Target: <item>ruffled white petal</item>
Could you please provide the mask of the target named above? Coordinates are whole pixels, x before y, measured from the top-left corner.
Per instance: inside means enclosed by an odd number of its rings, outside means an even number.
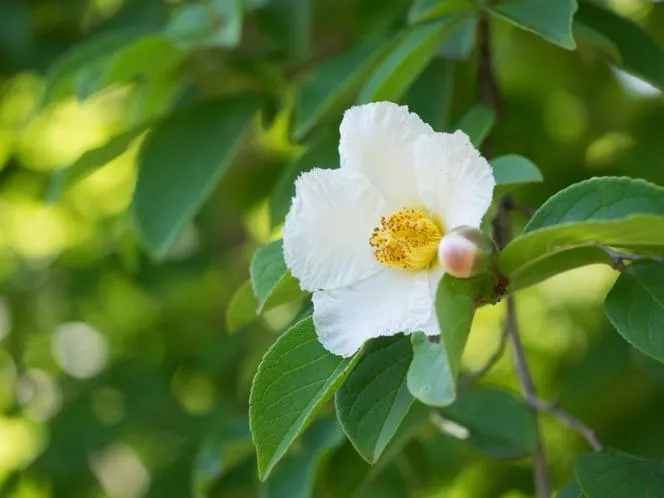
[[[482,219],[491,204],[495,182],[490,165],[473,146],[465,133],[457,130],[454,134],[440,133],[421,137],[417,142],[414,150],[416,179],[421,198],[427,208],[434,214],[440,217],[446,231],[461,225],[479,227]]]
[[[369,339],[381,336],[388,336],[402,332],[407,334],[420,330],[430,319],[433,305],[426,271],[412,272],[405,270],[386,269],[378,274],[349,286],[335,290],[315,292],[313,296],[314,312],[314,322],[319,339],[323,346],[332,353],[342,356],[351,356]]]
[[[393,209],[423,207],[419,196],[413,168],[413,148],[416,140],[423,135],[430,135],[434,133],[430,126],[425,123],[415,114],[409,112],[407,107],[387,102],[379,102],[350,108],[345,112],[340,128],[340,141],[339,150],[342,169],[361,170],[390,203]]]
[[[295,277],[299,279],[301,287],[306,290],[332,289],[348,285],[375,274],[384,268],[373,256],[369,242],[373,229],[388,210],[384,199],[367,179],[359,173],[340,169],[332,170],[313,169],[296,180],[296,193],[283,229],[285,262]]]

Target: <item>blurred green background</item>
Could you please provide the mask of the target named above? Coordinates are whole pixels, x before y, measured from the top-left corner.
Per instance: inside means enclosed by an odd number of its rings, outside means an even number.
[[[228,331],[225,315],[231,296],[246,280],[253,250],[279,235],[268,198],[306,146],[288,137],[297,86],[314,66],[356,44],[391,37],[405,26],[410,0],[246,0],[241,25],[230,25],[223,0],[215,0],[219,20],[209,13],[213,3],[158,0],[0,0],[0,497],[187,498],[204,487],[210,497],[295,496],[283,490],[281,495],[259,485],[247,423],[249,387],[259,359],[278,334],[299,313],[302,302],[280,307],[236,330]],[[494,131],[496,153],[520,153],[536,162],[546,181],[514,192],[521,203],[535,207],[554,192],[582,178],[599,175],[629,175],[664,184],[664,107],[659,91],[607,64],[597,50],[578,39],[578,50],[571,53],[497,21],[494,42],[495,62],[505,106]],[[615,274],[607,268],[589,267],[556,277],[519,295],[519,313],[530,362],[543,397],[553,399],[595,428],[604,444],[642,456],[661,457],[664,444],[664,367],[629,347],[611,328],[600,307]],[[141,247],[130,205],[143,130],[173,110],[213,96],[260,93],[264,104],[230,169],[165,259],[156,263]],[[328,457],[318,473],[315,497],[382,497],[517,498],[533,496],[529,460],[494,460],[428,426],[370,471],[346,441]],[[40,105],[49,69],[66,52],[97,35],[120,29],[167,34],[178,53],[138,51],[129,75],[99,89],[100,69],[110,60],[104,53],[77,75],[72,88],[46,107]],[[428,118],[437,115],[435,127],[456,122],[475,101],[475,56],[455,59],[452,107],[442,109],[434,76],[441,59],[435,59],[403,99]],[[81,154],[128,130],[134,139],[128,149],[48,203],[54,172],[73,163]],[[578,437],[545,416],[544,427],[554,482],[560,487],[572,478],[574,457],[587,449]],[[481,366],[498,345],[502,306],[480,310],[463,363],[470,370]],[[664,44],[664,3],[644,0],[610,0],[609,6],[645,27]],[[515,387],[509,356],[501,360],[484,382]],[[341,118],[339,112],[328,120],[333,131]],[[184,160],[198,151],[182,150]]]

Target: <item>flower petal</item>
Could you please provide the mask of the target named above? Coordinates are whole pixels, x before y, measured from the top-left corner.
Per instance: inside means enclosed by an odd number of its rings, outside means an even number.
[[[283,229],[285,262],[294,276],[299,279],[301,287],[306,290],[331,289],[351,284],[374,274],[384,268],[373,256],[369,242],[373,230],[387,211],[385,200],[364,176],[354,171],[313,169],[299,177],[296,183],[296,193]]]
[[[416,142],[414,154],[417,184],[422,200],[427,208],[434,214],[440,217],[446,232],[462,224],[478,228],[491,203],[495,182],[490,165],[473,146],[465,133],[457,130],[454,134],[442,133],[422,137]]]
[[[320,342],[332,353],[343,356],[351,356],[369,339],[381,336],[388,336],[402,332],[407,334],[421,329],[430,319],[433,305],[426,271],[413,272],[405,270],[386,269],[378,274],[349,286],[335,290],[315,292],[313,296],[314,312],[314,322]]]
[[[365,175],[385,197],[390,202],[393,209],[422,207],[413,170],[413,147],[416,140],[423,135],[434,134],[433,130],[414,113],[409,113],[407,106],[401,106],[388,102],[379,102],[350,108],[345,112],[340,128],[340,141],[339,150],[342,168],[362,171]]]

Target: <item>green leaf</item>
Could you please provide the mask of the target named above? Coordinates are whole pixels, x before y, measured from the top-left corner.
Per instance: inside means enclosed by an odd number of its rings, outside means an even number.
[[[277,306],[294,300],[303,295],[298,283],[288,270],[284,261],[283,248],[283,240],[271,242],[268,246],[258,249],[255,253],[250,266],[251,281],[254,293],[259,302],[255,313],[261,313]]]
[[[253,447],[247,419],[236,419],[225,421],[206,438],[195,459],[193,470],[193,496],[197,498],[203,498],[208,496],[209,492],[216,481],[253,453]]]
[[[335,356],[324,349],[317,338],[313,323],[313,319],[310,317],[303,320],[284,333],[267,352],[261,362],[253,381],[250,397],[250,421],[252,436],[257,451],[259,476],[264,481],[292,443],[309,424],[318,411],[340,385],[357,360]]]
[[[588,498],[657,498],[664,496],[664,463],[660,461],[652,461],[625,454],[592,453],[583,455],[579,458],[575,467],[578,480]]]
[[[125,152],[129,146],[144,130],[144,128],[136,128],[113,137],[106,143],[96,148],[89,150],[84,153],[72,164],[66,168],[56,171],[51,178],[48,190],[46,197],[48,202],[54,202],[59,199],[62,193],[100,168],[104,166]]]
[[[292,450],[276,468],[268,480],[264,484],[260,494],[261,498],[312,498],[316,476],[323,460],[331,451],[341,445],[344,440],[343,434],[339,427],[335,417],[329,417],[314,422],[302,436],[302,447],[296,451]]]
[[[454,17],[428,25],[411,29],[402,35],[395,48],[377,67],[364,87],[357,100],[359,104],[377,101],[398,101],[422,72],[434,56],[443,42],[451,37],[461,24],[462,18]]]
[[[550,198],[535,214],[525,228],[523,234],[515,239],[504,249],[499,258],[499,263],[503,273],[509,277],[512,291],[536,283],[553,274],[587,264],[612,262],[605,253],[595,246],[599,244],[650,255],[662,255],[664,251],[664,189],[644,181],[625,178],[603,177],[583,181],[559,192]]]
[[[589,2],[581,2],[577,17],[577,21],[606,37],[616,48],[619,54],[618,63],[627,71],[664,90],[664,49],[642,28],[633,22],[620,16],[614,12],[603,7]]]
[[[487,275],[480,275],[472,279],[457,279],[447,274],[445,274],[439,283],[436,296],[436,312],[441,331],[441,344],[445,351],[450,374],[449,387],[456,397],[456,383],[458,376],[462,357],[470,330],[477,302],[477,298],[480,293],[479,287]]]
[[[466,441],[478,449],[495,457],[502,458],[521,458],[532,452],[535,442],[535,426],[532,413],[521,397],[508,390],[496,388],[479,387],[463,392],[455,403],[440,411],[444,418],[455,422],[465,428],[468,432]]]
[[[605,311],[609,319],[618,332],[632,345],[644,353],[664,363],[664,263],[650,263],[635,263],[620,275],[606,298],[605,305]]]
[[[413,4],[409,12],[408,19],[410,23],[418,23],[438,18],[453,13],[473,10],[478,8],[478,4],[477,0],[416,0]]]
[[[573,27],[576,40],[581,40],[608,57],[611,62],[622,64],[622,57],[617,47],[609,37],[598,31],[578,21],[578,14],[576,19],[575,19]],[[582,3],[581,8],[583,8]]]
[[[441,47],[438,52],[439,56],[447,59],[466,60],[470,57],[475,46],[477,26],[477,20],[474,16],[463,21],[461,25]]]
[[[64,97],[73,91],[76,80],[80,70],[99,63],[99,60],[109,56],[146,33],[144,29],[131,28],[119,30],[98,35],[76,45],[57,60],[49,70],[44,91],[41,98],[40,107],[44,107]]]
[[[422,120],[430,125],[435,131],[443,131],[448,129],[449,123],[449,117],[454,87],[455,62],[439,58],[434,58],[409,89],[405,99],[410,111],[416,113]]]
[[[419,332],[411,335],[411,342],[413,346],[413,359],[408,370],[407,381],[407,386],[410,393],[421,402],[431,406],[445,406],[454,402],[456,396],[455,379],[453,378],[447,355],[439,342],[433,342],[424,334]]]
[[[243,9],[242,0],[212,0],[211,2],[186,4],[176,10],[164,30],[166,36],[181,46],[189,49],[197,46],[208,47],[218,46],[223,47],[236,47],[240,42],[242,31]]]
[[[327,130],[313,139],[304,153],[283,169],[274,187],[270,201],[270,219],[273,227],[284,221],[285,217],[289,210],[295,193],[295,181],[301,174],[314,168],[329,169],[339,168],[339,155],[338,151],[339,135],[338,130]]]
[[[243,327],[256,320],[258,316],[256,311],[259,306],[259,303],[254,293],[251,281],[247,279],[236,291],[229,302],[226,314],[226,328],[229,333],[235,333]]]
[[[385,54],[388,46],[382,39],[354,47],[348,51],[323,63],[311,72],[303,83],[298,93],[295,108],[294,136],[296,140],[301,140],[322,120],[327,116],[338,113],[352,103],[355,94],[379,61]]]
[[[556,498],[582,498],[585,496],[579,485],[575,481],[567,485],[563,488],[557,493]]]
[[[360,455],[370,463],[375,463],[394,435],[413,402],[413,398],[408,391],[406,379],[409,365],[412,358],[412,351],[409,338],[402,335],[391,337],[381,337],[370,342],[363,353],[357,365],[335,396],[335,403],[339,420],[346,435]]]
[[[496,158],[491,161],[493,172],[497,185],[510,185],[514,184],[542,182],[543,178],[541,173],[537,167],[528,159],[522,156],[511,154]]]
[[[572,33],[572,23],[574,15],[578,7],[576,0],[508,0],[500,3],[490,4],[489,9],[492,14],[509,22],[523,29],[534,33],[548,41],[570,50],[574,50],[576,46]]]
[[[494,110],[484,105],[478,105],[471,108],[461,119],[457,125],[456,128],[465,132],[469,137],[472,143],[475,147],[479,147],[488,135],[495,123],[496,117]]]
[[[250,97],[205,102],[175,114],[159,123],[143,144],[139,157],[138,179],[133,199],[133,208],[144,243],[157,257],[164,257],[180,231],[193,217],[228,167],[259,107],[258,99]]]

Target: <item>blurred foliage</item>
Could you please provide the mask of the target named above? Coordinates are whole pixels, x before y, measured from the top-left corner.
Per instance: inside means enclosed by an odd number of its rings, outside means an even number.
[[[306,300],[273,308],[259,319],[245,312],[256,304],[246,287],[253,250],[276,238],[297,174],[313,166],[333,167],[339,113],[361,92],[364,100],[394,92],[440,131],[460,122],[475,103],[476,62],[472,56],[473,23],[448,34],[424,22],[423,32],[405,32],[411,1],[405,0],[293,0],[1,0],[0,5],[0,496],[23,498],[62,497],[209,497],[307,496],[315,480],[317,496],[523,498],[533,494],[528,460],[494,460],[410,413],[376,466],[369,467],[323,417],[281,463],[303,472],[298,490],[277,473],[267,486],[259,484],[247,423],[249,387],[259,360],[281,330],[306,310]],[[605,62],[605,54],[617,50],[601,36],[576,36],[577,51],[567,51],[497,19],[494,47],[499,83],[505,98],[493,132],[496,155],[521,153],[538,165],[546,181],[513,190],[523,205],[538,206],[559,188],[594,175],[631,175],[664,185],[664,106],[659,90]],[[664,440],[664,367],[633,349],[613,331],[600,306],[615,274],[605,267],[589,267],[554,278],[519,295],[524,338],[540,391],[591,425],[607,445],[645,457],[661,457]],[[146,230],[140,204],[132,206],[132,192],[143,175],[173,175],[160,162],[173,154],[187,166],[204,162],[206,193],[183,198],[164,190],[150,196],[160,214],[180,204],[189,214],[172,234],[168,217]],[[137,156],[147,131],[168,116],[188,115],[204,101],[247,94],[261,103],[260,117],[225,121],[220,136],[214,114],[199,130],[176,123],[191,134],[174,140],[160,127],[169,149],[149,134],[150,171],[137,172]],[[585,443],[547,417],[543,424],[556,488],[573,479],[573,464]],[[479,309],[461,366],[469,370],[480,368],[498,344],[502,306]],[[645,28],[660,43],[664,43],[664,3],[644,0],[610,0],[607,5]],[[514,387],[509,358],[503,358],[483,383]],[[201,154],[202,144],[232,135],[238,149],[234,160],[221,149]],[[382,78],[380,70],[393,64],[413,69],[406,79]],[[654,83],[657,73],[646,74],[632,52],[626,65]],[[158,263],[141,248],[145,239],[162,258]],[[227,328],[226,312],[232,297],[237,313]],[[234,137],[244,125],[251,131],[242,139]],[[322,93],[335,97],[325,102],[313,97]]]

